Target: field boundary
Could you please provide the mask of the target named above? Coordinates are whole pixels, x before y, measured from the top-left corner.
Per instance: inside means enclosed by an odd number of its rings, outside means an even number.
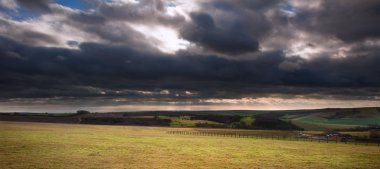
[[[214,132],[194,131],[167,131],[167,134],[176,135],[202,136],[215,137],[228,137],[235,138],[256,139],[269,139],[274,140],[295,141],[309,142],[322,143],[326,143],[345,144],[356,145],[375,146],[380,147],[380,140],[357,140],[355,139],[349,140],[336,137],[321,137],[315,138],[309,137],[311,138],[292,136],[285,136],[273,135],[251,134],[243,134],[236,132]]]

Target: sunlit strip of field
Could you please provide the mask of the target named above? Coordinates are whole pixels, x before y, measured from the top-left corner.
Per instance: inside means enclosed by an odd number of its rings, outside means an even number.
[[[229,137],[213,137],[189,135],[176,135],[168,134],[168,131],[179,130],[187,130],[191,131],[196,129],[177,129],[161,127],[146,127],[87,125],[38,123],[5,122],[0,122],[0,168],[376,168],[380,159],[380,148],[376,146],[359,146],[340,144],[330,144],[314,142],[304,142],[264,139],[245,139]]]

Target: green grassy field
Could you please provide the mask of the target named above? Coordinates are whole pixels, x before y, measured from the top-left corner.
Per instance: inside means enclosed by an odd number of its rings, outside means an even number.
[[[316,117],[306,117],[302,119],[302,120],[306,122],[315,123],[334,124],[341,124],[346,125],[344,124],[359,125],[365,125],[372,124],[377,125],[380,121],[380,117],[366,118],[348,118],[332,119],[328,119]]]
[[[167,131],[180,130],[200,130],[188,128],[143,127],[125,126],[79,125],[67,124],[33,123],[11,122],[0,122],[0,168],[377,168],[380,160],[380,148],[376,146],[351,145],[328,143],[304,142],[263,139],[198,136],[174,135],[167,134]]]
[[[358,127],[362,126],[361,125],[357,125],[343,124],[331,124],[325,123],[309,122],[296,119],[298,120],[292,120],[291,122],[296,125],[304,129],[305,130],[309,130],[313,131],[314,130],[318,130],[322,131],[328,129],[352,129]],[[363,125],[362,127],[364,127]]]
[[[194,127],[198,125],[196,124],[204,124],[219,125],[223,125],[223,123],[219,123],[214,121],[206,120],[191,120],[191,116],[160,116],[157,118],[164,119],[170,119],[171,121],[170,126],[175,127]],[[240,119],[240,122],[250,127],[255,120],[252,116],[245,116]]]
[[[177,127],[193,127],[197,125],[198,124],[214,124],[219,125],[222,124],[217,122],[205,120],[192,120],[191,121],[190,116],[176,116],[172,117],[168,116],[159,116],[160,119],[170,119],[171,121],[170,126]]]

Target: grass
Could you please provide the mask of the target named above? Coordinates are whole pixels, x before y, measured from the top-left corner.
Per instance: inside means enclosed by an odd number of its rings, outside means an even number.
[[[303,113],[299,113],[293,114],[295,113],[286,114],[280,117],[282,120],[290,121],[294,124],[306,130],[314,130],[337,129],[350,129],[358,127],[366,127],[370,125],[380,125],[380,108],[358,108],[356,109],[345,109],[317,112]]]
[[[352,125],[379,125],[380,123],[380,117],[362,118],[346,118],[332,119],[328,119],[317,117],[307,117],[300,119],[305,122],[316,123],[333,124]]]
[[[303,117],[292,119],[291,122],[296,125],[306,130],[315,130],[336,129],[350,129],[358,127],[364,127],[371,124],[380,124],[380,117],[364,118],[346,118],[332,119],[328,119],[320,117],[312,116],[305,116],[307,117]]]
[[[302,128],[305,130],[320,130],[320,131],[328,129],[352,129],[358,127],[360,127],[360,125],[352,125],[334,124],[321,123],[313,122],[309,122],[301,120],[295,119],[297,120],[291,120],[291,121],[293,124]],[[364,127],[363,125],[362,127]]]
[[[83,125],[63,124],[6,122],[0,122],[0,168],[123,168],[377,168],[380,160],[380,148],[375,146],[359,146],[340,144],[331,144],[311,142],[302,142],[278,140],[253,139],[220,137],[169,135],[166,131],[179,130],[198,130],[200,129],[185,128],[145,127],[123,126]],[[217,131],[222,129],[211,130]]]
[[[269,136],[267,137],[274,136],[279,136],[284,137],[282,136],[289,137],[293,137],[299,134],[298,133],[297,131],[290,131],[272,130],[252,130],[234,129],[212,129],[198,128],[194,128],[196,129],[192,129],[192,131],[203,132],[207,133],[224,134],[237,134],[246,135],[250,135]]]
[[[242,117],[244,118],[240,119],[240,123],[241,122],[247,126],[250,126],[254,123],[255,119],[255,118],[251,116],[245,116],[247,117]]]
[[[367,131],[348,131],[346,132],[339,132],[342,134],[348,134],[352,136],[362,137],[364,138],[368,138],[369,136],[369,132]]]
[[[170,126],[179,127],[193,127],[197,125],[198,124],[209,124],[220,125],[223,123],[213,122],[215,121],[201,120],[191,120],[191,117],[189,116],[159,116],[160,119],[170,119],[171,121]]]

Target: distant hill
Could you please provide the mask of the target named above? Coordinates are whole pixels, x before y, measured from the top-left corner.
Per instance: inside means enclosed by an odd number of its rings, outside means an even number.
[[[321,130],[330,128],[339,129],[344,129],[361,127],[376,126],[380,126],[380,108],[346,108],[342,109],[323,109],[319,111],[313,111],[309,112],[307,111],[299,113],[286,113],[282,116],[278,117],[283,120],[289,121],[298,126],[307,130]]]
[[[55,114],[49,113],[0,113],[0,120],[9,121],[53,122],[54,123],[74,123],[95,124],[118,125],[164,126],[184,127],[223,128],[258,129],[287,130],[322,130],[331,129],[350,130],[367,129],[370,127],[380,127],[380,108],[376,107],[370,108],[335,108],[304,110],[287,110],[271,111],[249,110],[191,111],[156,111],[134,112],[84,113],[86,114],[76,113]]]

